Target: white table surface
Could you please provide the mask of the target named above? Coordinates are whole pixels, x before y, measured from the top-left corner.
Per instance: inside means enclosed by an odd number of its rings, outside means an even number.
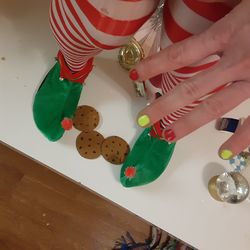
[[[214,123],[209,124],[178,143],[173,157],[165,173],[155,182],[146,186],[128,189],[122,187],[119,181],[120,166],[112,166],[101,158],[91,161],[80,157],[75,147],[75,140],[79,132],[75,130],[69,132],[57,143],[48,142],[38,131],[34,124],[32,116],[32,104],[34,93],[45,73],[54,63],[53,58],[56,54],[57,46],[50,33],[47,22],[48,0],[38,1],[27,0],[19,1],[0,0],[0,120],[0,140],[68,177],[76,181],[181,239],[200,249],[214,250],[237,249],[241,250],[250,249],[250,199],[241,204],[232,205],[214,201],[209,195],[207,189],[207,181],[214,175],[221,173],[228,163],[219,159],[217,152],[219,145],[229,136],[214,129]],[[104,54],[95,60],[96,67],[87,81],[87,86],[81,97],[80,104],[87,104],[95,107],[101,113],[102,121],[98,129],[104,136],[117,135],[132,143],[140,131],[135,124],[136,113],[145,105],[145,101],[134,96],[134,91],[125,71],[121,69],[115,59],[116,51],[111,54]],[[249,101],[229,114],[230,116],[240,117],[248,115]]]

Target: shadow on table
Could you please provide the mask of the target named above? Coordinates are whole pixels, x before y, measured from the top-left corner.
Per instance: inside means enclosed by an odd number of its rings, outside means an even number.
[[[222,173],[226,171],[225,170],[224,166],[218,163],[214,162],[211,162],[207,164],[203,169],[203,182],[206,188],[207,188],[209,180],[214,176],[222,174]]]
[[[50,31],[48,19],[49,11],[49,6],[50,0],[35,1],[33,0],[11,0],[13,1],[5,0],[0,0],[0,19],[7,19],[13,27],[16,33],[17,41],[13,41],[13,46],[18,42],[20,51],[20,54],[28,55],[37,50],[43,56],[45,61],[47,62],[49,58],[53,57],[55,52],[56,44]],[[52,46],[48,46],[49,43]],[[12,43],[12,41],[8,42]]]
[[[136,120],[137,115],[140,110],[136,109],[134,106],[135,103],[139,104],[142,107],[147,104],[145,98],[137,97],[134,88],[133,84],[129,78],[128,76],[128,72],[127,71],[122,69],[119,64],[115,57],[111,59],[107,58],[97,57],[95,60],[95,65],[98,67],[99,71],[104,73],[102,77],[106,77],[108,82],[107,84],[111,84],[116,85],[115,87],[117,88],[117,86],[120,88],[120,92],[125,94],[129,96],[131,107],[130,117],[127,118]],[[103,96],[108,101],[109,101],[113,100],[109,96],[105,96],[105,92]],[[97,105],[99,101],[103,102],[103,100],[97,100],[96,99]],[[114,81],[108,81],[110,77]],[[135,121],[135,126],[137,127],[136,123]]]

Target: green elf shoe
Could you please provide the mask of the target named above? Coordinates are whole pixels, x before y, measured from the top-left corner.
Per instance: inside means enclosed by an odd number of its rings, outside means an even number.
[[[37,127],[46,138],[51,141],[56,141],[61,138],[66,130],[70,130],[72,127],[72,119],[78,104],[83,87],[82,83],[93,68],[92,64],[93,60],[89,61],[83,71],[72,74],[68,68],[60,51],[58,54],[58,61],[49,72],[43,81],[35,96],[33,106],[33,116]]]
[[[175,143],[169,143],[161,138],[154,132],[155,126],[154,127],[145,129],[139,137],[127,158],[121,169],[120,177],[120,181],[124,187],[132,187],[139,186],[151,183],[155,180],[163,173],[167,166],[172,156],[175,147]],[[160,126],[158,122],[158,126]]]

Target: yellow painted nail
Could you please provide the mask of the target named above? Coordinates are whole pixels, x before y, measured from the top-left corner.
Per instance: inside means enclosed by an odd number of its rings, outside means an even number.
[[[223,150],[220,152],[220,156],[223,160],[227,160],[231,158],[233,156],[233,152],[230,150],[225,150],[227,149]]]
[[[143,115],[139,117],[137,123],[138,121],[138,125],[142,127],[144,127],[150,124],[150,119],[147,115]]]

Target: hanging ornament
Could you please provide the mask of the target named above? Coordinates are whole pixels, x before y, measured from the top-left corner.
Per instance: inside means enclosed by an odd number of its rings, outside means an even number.
[[[161,31],[162,21],[164,2],[165,1],[161,0],[156,10],[152,16],[135,34],[133,38],[126,44],[120,49],[118,56],[118,60],[122,68],[127,70],[131,70],[135,65],[145,58],[158,52],[160,49]],[[149,85],[149,83],[137,81],[134,81],[134,85],[137,96],[141,97],[145,97],[146,95],[146,89],[148,89],[147,85]],[[149,86],[149,91],[151,90],[151,86]],[[149,92],[147,95],[151,95]],[[152,91],[155,93],[156,91]]]
[[[143,49],[140,43],[134,38],[131,39],[131,40],[120,49],[118,56],[118,60],[120,64],[124,69],[129,70],[135,65],[139,62],[145,57]]]

